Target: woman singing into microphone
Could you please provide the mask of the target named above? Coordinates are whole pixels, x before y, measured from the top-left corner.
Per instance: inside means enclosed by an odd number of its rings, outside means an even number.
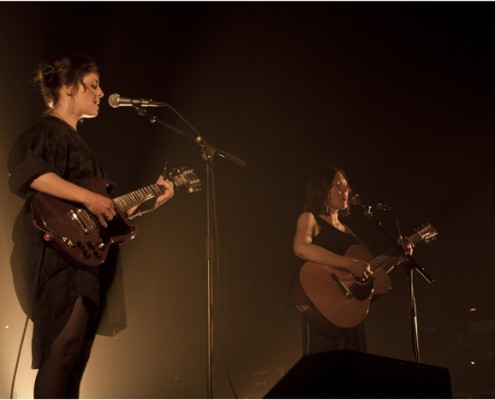
[[[78,123],[86,118],[95,118],[98,114],[100,101],[104,95],[100,83],[100,75],[96,64],[89,56],[75,54],[57,57],[40,65],[35,74],[35,81],[48,108],[42,120],[25,131],[13,144],[8,158],[9,182],[11,191],[25,199],[25,204],[16,220],[13,232],[14,245],[11,264],[16,292],[24,312],[33,320],[32,367],[38,369],[34,390],[34,398],[78,398],[81,381],[96,334],[114,335],[126,327],[118,245],[112,245],[104,264],[96,268],[77,268],[67,262],[43,239],[39,230],[33,225],[30,204],[35,193],[39,192],[82,205],[92,213],[104,228],[116,215],[111,198],[87,190],[78,184],[87,178],[105,178],[104,170],[78,131]],[[157,183],[165,189],[164,193],[156,198],[154,208],[161,206],[174,195],[173,183],[160,176]],[[111,302],[111,316],[106,305]]]
[[[310,178],[307,184],[304,210],[298,218],[296,231],[293,242],[294,253],[303,260],[325,265],[350,273],[357,279],[364,281],[373,277],[373,273],[368,263],[360,259],[350,256],[347,251],[352,245],[363,244],[340,219],[349,214],[349,198],[351,190],[345,173],[341,168],[325,167],[317,170]],[[298,276],[293,288],[293,297],[301,314],[307,318],[303,328],[303,348],[305,354],[346,349],[361,352],[367,352],[364,320],[356,326],[349,328],[343,328],[335,325],[326,319],[311,302],[302,289]],[[405,242],[401,245],[408,253],[412,255],[412,247],[410,243]]]

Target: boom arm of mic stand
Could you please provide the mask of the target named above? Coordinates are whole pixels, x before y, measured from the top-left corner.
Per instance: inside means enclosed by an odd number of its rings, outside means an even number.
[[[430,285],[435,281],[431,277],[426,271],[412,256],[405,253],[401,246],[397,243],[394,239],[383,227],[380,221],[376,220],[371,211],[369,207],[363,207],[365,211],[365,215],[378,226],[388,239],[392,242],[394,246],[402,252],[407,260],[411,268],[415,269]]]
[[[236,164],[240,166],[245,166],[246,162],[238,157],[228,152],[229,151],[222,150],[210,144],[208,144],[202,136],[198,134],[197,136],[192,135],[166,122],[157,118],[156,116],[148,114],[147,110],[141,107],[135,106],[134,108],[139,115],[143,116],[148,118],[151,123],[157,123],[193,141],[197,144],[202,148],[204,153],[207,160],[211,160],[211,159],[215,153],[221,157],[227,159]]]
[[[429,284],[433,284],[434,280],[418,262],[416,262],[412,256],[406,254],[405,257],[408,259],[411,264],[413,269],[415,269]]]
[[[205,149],[205,151],[209,157],[216,153],[221,157],[229,160],[240,166],[245,166],[246,162],[234,155],[226,151],[220,149],[207,143],[201,136],[197,136],[195,140],[201,146]]]

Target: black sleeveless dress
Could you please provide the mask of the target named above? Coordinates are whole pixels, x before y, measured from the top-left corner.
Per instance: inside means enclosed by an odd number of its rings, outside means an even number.
[[[328,321],[314,306],[304,293],[297,273],[297,279],[292,293],[292,297],[295,302],[299,304],[309,304],[312,312],[305,316],[305,322],[303,325],[303,349],[305,354],[324,352],[339,350],[349,350],[362,352],[366,352],[365,322],[364,321],[354,328],[347,329],[338,327]],[[336,254],[345,255],[346,251],[351,244],[360,244],[356,237],[349,233],[345,233],[337,229],[320,217],[315,215],[315,218],[320,230],[319,234],[313,238],[313,244],[320,246]]]

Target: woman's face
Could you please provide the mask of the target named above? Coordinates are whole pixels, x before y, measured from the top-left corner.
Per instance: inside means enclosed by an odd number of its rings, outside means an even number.
[[[99,75],[95,72],[84,75],[83,82],[79,84],[78,90],[74,97],[74,112],[82,118],[90,118],[98,116],[100,99],[105,95],[99,85]]]
[[[339,211],[347,209],[348,205],[348,199],[350,188],[344,175],[339,171],[335,175],[328,193],[328,206],[331,211]]]

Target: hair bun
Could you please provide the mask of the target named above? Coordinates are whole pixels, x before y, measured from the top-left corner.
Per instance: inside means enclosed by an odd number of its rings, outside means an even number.
[[[55,68],[51,65],[46,63],[39,67],[40,76],[41,80],[45,86],[52,88],[54,88],[58,86],[58,81],[56,72]]]
[[[83,77],[90,72],[98,72],[98,66],[89,56],[75,54],[73,55],[57,56],[48,61],[41,62],[35,72],[34,77],[34,82],[35,86],[40,92],[49,108],[51,108],[58,103],[61,87],[65,85],[75,88],[77,93],[78,86],[82,81]]]

